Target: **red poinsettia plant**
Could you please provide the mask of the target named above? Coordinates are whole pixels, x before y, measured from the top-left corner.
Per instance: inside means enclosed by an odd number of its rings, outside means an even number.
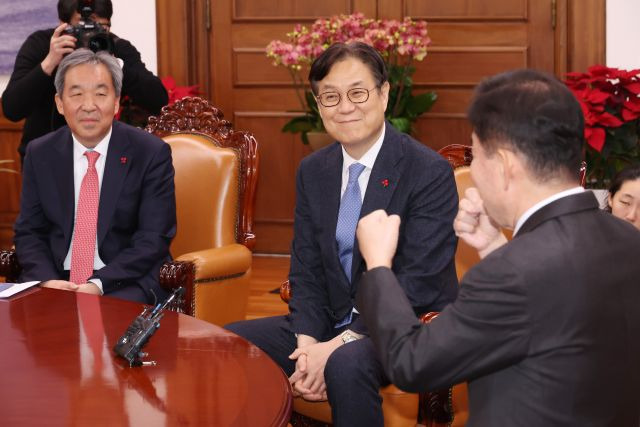
[[[632,70],[624,70],[598,65],[589,68],[586,73],[568,73],[566,83],[580,103],[585,117],[585,138],[587,142],[586,160],[587,164],[587,185],[593,187],[606,188],[614,175],[628,164],[640,162],[640,69]]]
[[[125,96],[121,99],[120,108],[115,117],[116,119],[137,127],[143,128],[146,127],[150,112],[134,104],[128,96]],[[171,104],[187,96],[195,96],[199,95],[198,85],[188,86],[177,86],[174,77],[168,76],[161,79],[163,85],[167,91],[169,100],[167,104]]]

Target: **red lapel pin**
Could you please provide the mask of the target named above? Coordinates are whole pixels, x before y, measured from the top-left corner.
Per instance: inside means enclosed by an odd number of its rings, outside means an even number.
[[[389,183],[388,179],[383,179],[381,182],[381,183],[385,188],[388,187]]]
[[[120,158],[121,165],[122,164],[126,164],[127,162],[127,158],[123,156],[123,157]]]

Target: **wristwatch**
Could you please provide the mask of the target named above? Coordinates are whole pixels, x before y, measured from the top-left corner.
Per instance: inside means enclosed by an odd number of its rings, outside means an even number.
[[[343,332],[342,332],[340,336],[344,344],[354,341],[358,340],[359,338],[351,333],[351,331],[347,330]]]

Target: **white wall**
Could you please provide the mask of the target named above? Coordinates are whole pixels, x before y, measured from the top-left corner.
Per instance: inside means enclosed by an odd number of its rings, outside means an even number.
[[[138,50],[141,54],[142,60],[145,64],[147,69],[157,75],[156,21],[156,17],[155,0],[112,0],[114,12],[112,19],[112,31],[120,37],[130,41]]]
[[[626,69],[636,69],[640,68],[640,48],[638,44],[640,41],[640,25],[637,24],[640,17],[640,0],[607,0],[606,9],[606,61],[608,66]]]

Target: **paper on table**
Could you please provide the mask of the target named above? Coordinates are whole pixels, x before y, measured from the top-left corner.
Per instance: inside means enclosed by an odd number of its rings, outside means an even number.
[[[17,283],[0,283],[0,298],[6,298],[11,296],[17,293],[41,283],[40,281],[29,281],[31,282]]]

